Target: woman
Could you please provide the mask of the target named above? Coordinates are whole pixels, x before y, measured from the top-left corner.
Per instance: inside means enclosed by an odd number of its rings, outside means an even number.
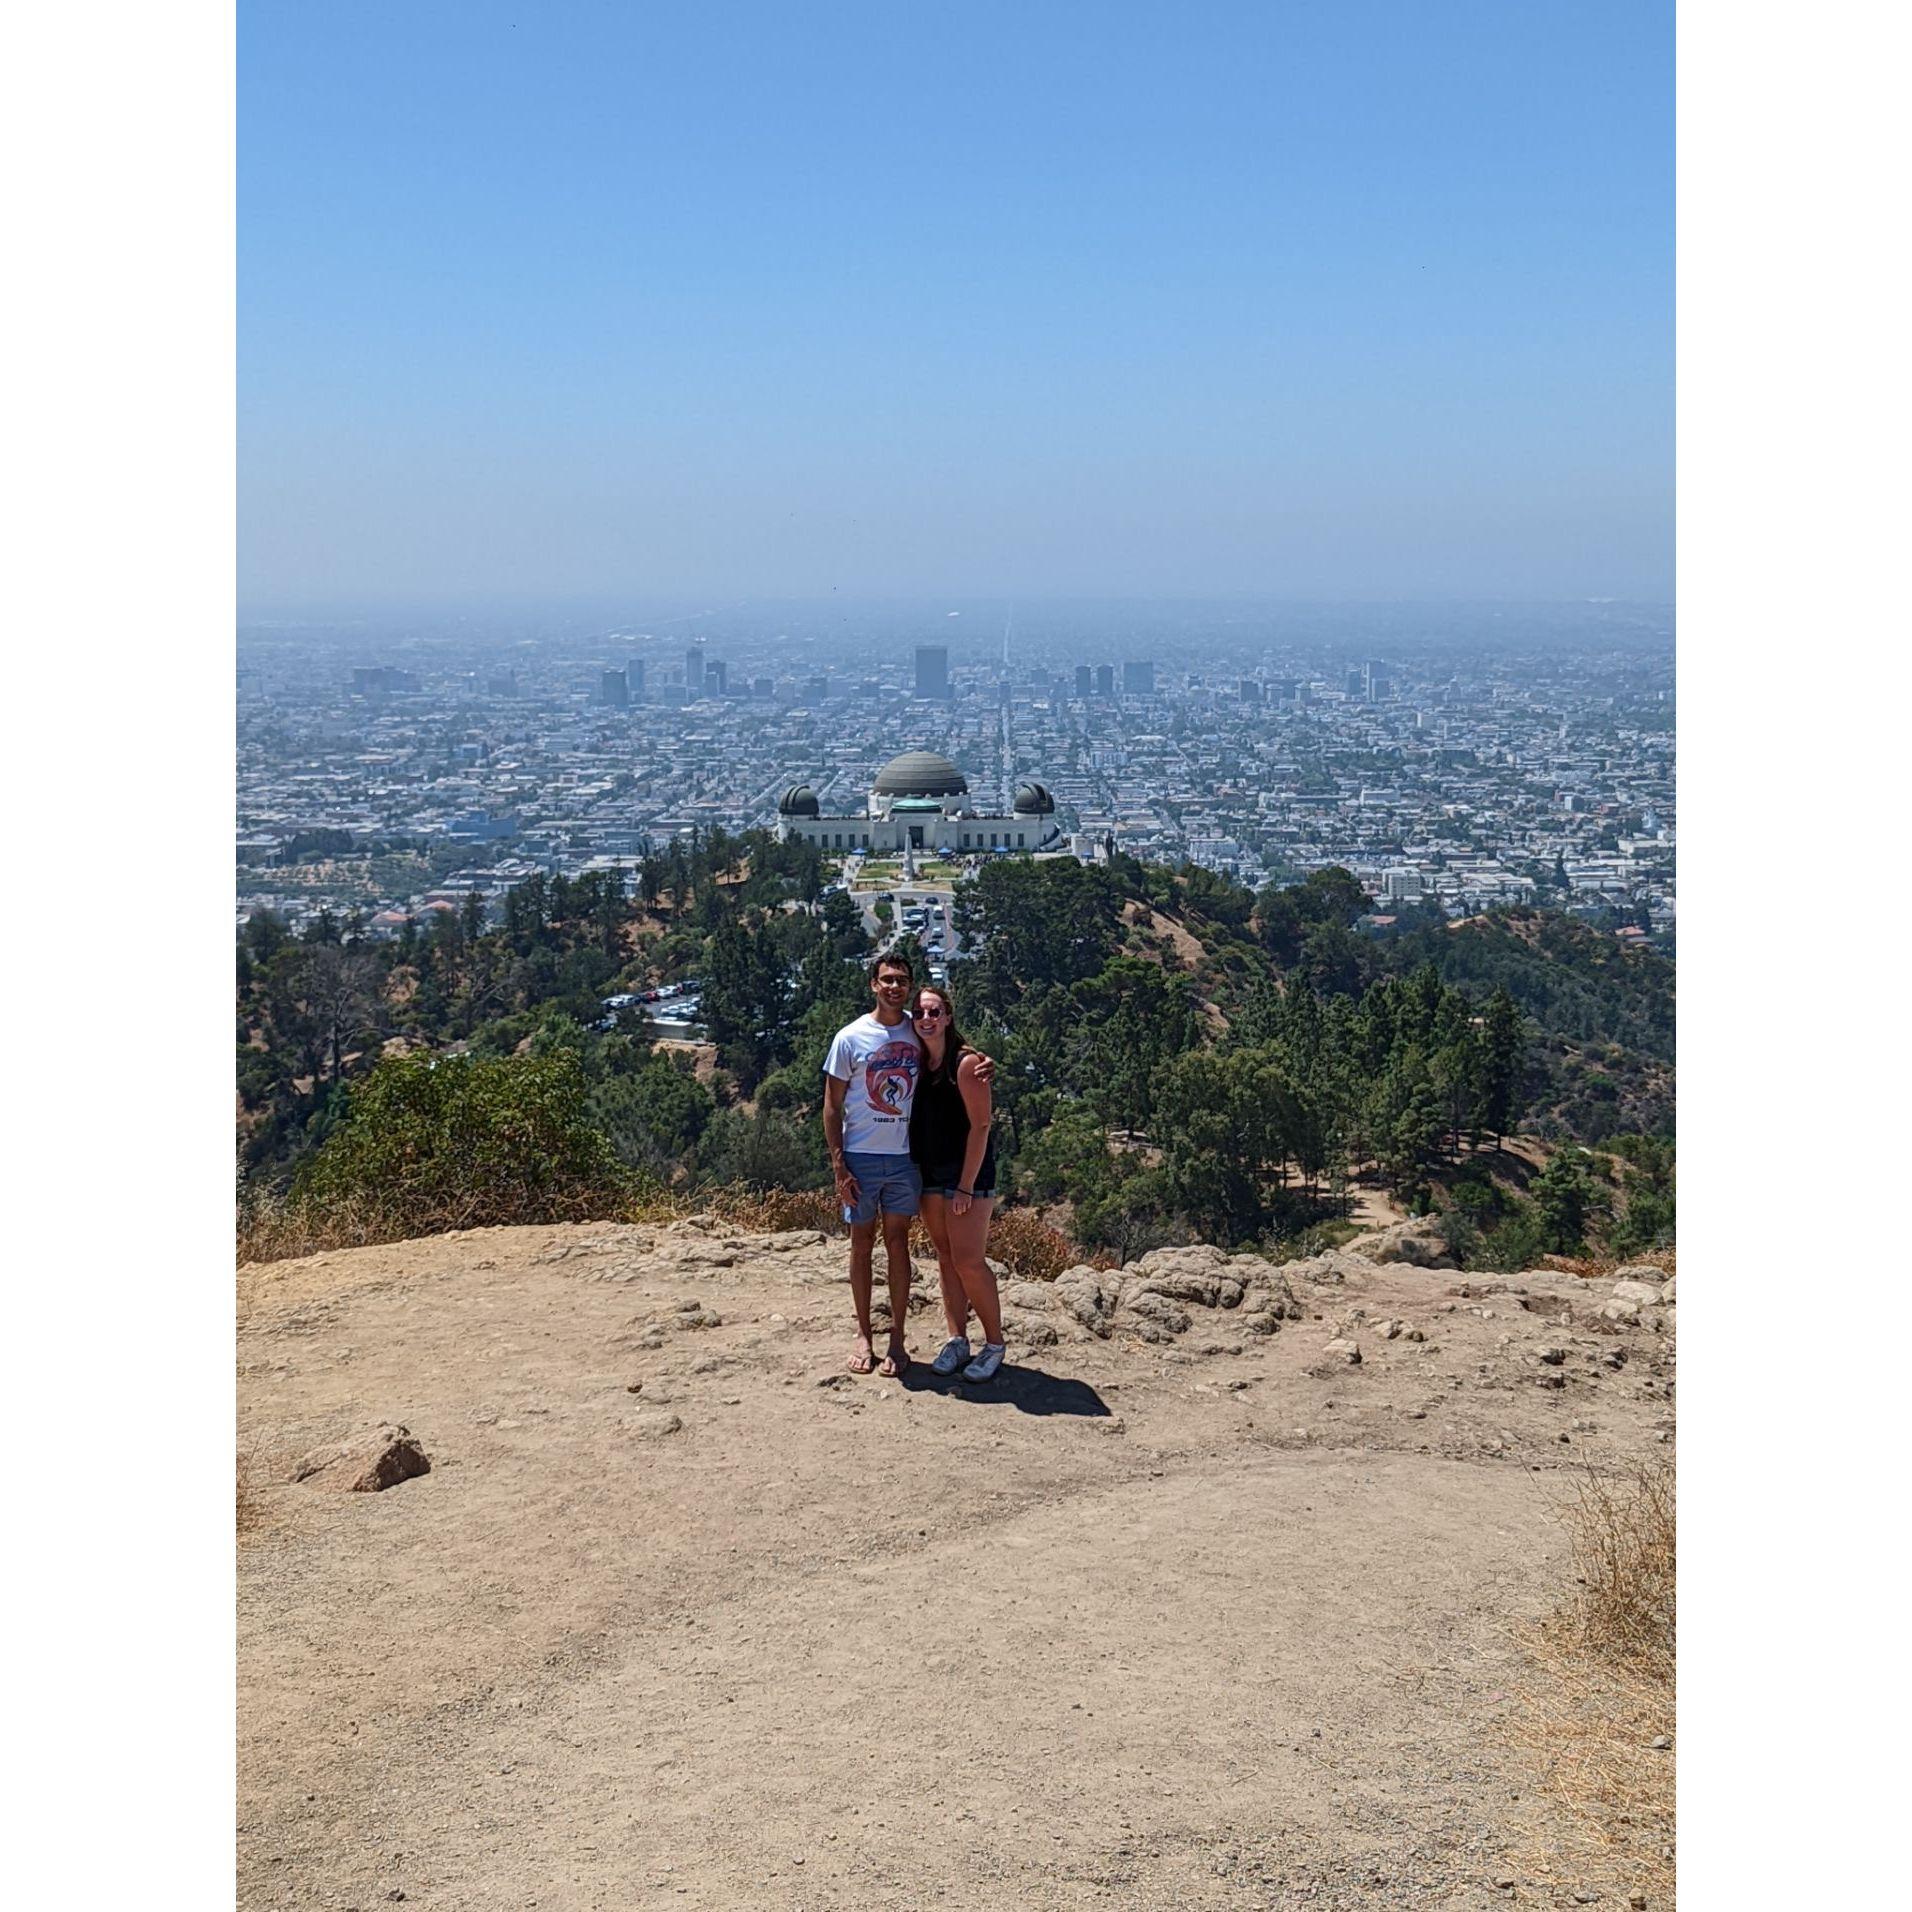
[[[924,1051],[912,1106],[909,1149],[922,1174],[921,1213],[936,1248],[949,1338],[930,1366],[939,1376],[960,1372],[970,1382],[993,1380],[1003,1363],[1005,1348],[996,1278],[984,1258],[995,1187],[991,1090],[979,1073],[979,1055],[967,1046],[955,1024],[951,997],[938,986],[920,986],[913,1005],[914,1028]],[[966,1321],[972,1306],[983,1326],[986,1345],[972,1360]]]

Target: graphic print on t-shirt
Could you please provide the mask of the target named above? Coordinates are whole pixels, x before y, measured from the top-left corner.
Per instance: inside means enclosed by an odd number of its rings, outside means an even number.
[[[824,1063],[825,1074],[847,1085],[842,1114],[845,1152],[907,1153],[909,1119],[920,1062],[920,1046],[909,1023],[885,1024],[872,1014],[860,1017],[837,1033]]]
[[[907,1118],[910,1110],[920,1058],[920,1047],[913,1035],[899,1040],[892,1040],[869,1056],[864,1067],[865,1093],[871,1105],[885,1115]]]

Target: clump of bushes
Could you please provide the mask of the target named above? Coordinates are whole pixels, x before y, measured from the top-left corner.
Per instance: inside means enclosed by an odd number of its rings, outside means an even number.
[[[583,1073],[576,1054],[559,1048],[541,1056],[416,1055],[386,1059],[354,1086],[343,1119],[301,1168],[288,1199],[240,1205],[241,1254],[247,1259],[268,1259],[321,1247],[393,1240],[465,1227],[576,1221],[612,1214],[642,1192],[641,1178],[621,1162],[606,1135],[588,1119]]]

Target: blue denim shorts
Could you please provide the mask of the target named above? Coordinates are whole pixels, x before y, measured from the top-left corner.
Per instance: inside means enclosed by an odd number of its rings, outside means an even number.
[[[917,1165],[908,1154],[845,1152],[847,1170],[858,1184],[859,1196],[854,1218],[859,1225],[874,1222],[880,1213],[914,1216],[919,1212],[921,1178]]]

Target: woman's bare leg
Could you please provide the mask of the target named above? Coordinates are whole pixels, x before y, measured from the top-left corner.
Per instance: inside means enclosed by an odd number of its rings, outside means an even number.
[[[933,1242],[939,1266],[939,1281],[949,1339],[966,1338],[969,1304],[964,1285],[958,1275],[951,1240],[950,1227],[952,1220],[945,1197],[925,1193],[921,1198],[920,1211]]]
[[[956,1273],[969,1304],[974,1306],[988,1342],[1000,1346],[1004,1341],[997,1281],[986,1260],[985,1251],[993,1209],[993,1198],[977,1197],[964,1215],[946,1214],[946,1226]]]

